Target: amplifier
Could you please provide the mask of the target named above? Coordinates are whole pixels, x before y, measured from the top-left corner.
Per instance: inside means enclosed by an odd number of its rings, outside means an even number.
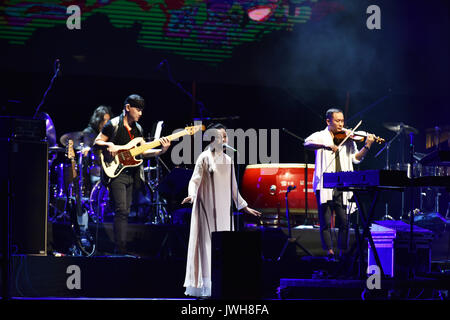
[[[0,202],[1,208],[0,212],[1,238],[5,244],[9,237],[13,254],[47,255],[47,220],[48,198],[48,144],[45,142],[25,140],[5,139],[0,139],[0,148],[3,152],[0,158],[0,173],[1,193],[7,197],[7,201]]]
[[[0,116],[0,138],[7,139],[13,138],[14,139],[30,140],[35,141],[42,141],[46,139],[46,127],[45,120],[37,119],[26,117]]]

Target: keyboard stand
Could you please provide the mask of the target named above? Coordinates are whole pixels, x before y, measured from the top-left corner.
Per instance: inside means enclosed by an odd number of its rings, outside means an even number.
[[[338,187],[337,190],[344,191],[352,191],[356,203],[363,228],[362,237],[359,233],[359,227],[354,231],[358,234],[355,235],[356,241],[353,243],[349,253],[353,258],[353,265],[359,257],[359,266],[358,275],[361,280],[367,278],[367,273],[364,269],[364,254],[362,249],[364,244],[364,240],[367,239],[371,246],[377,266],[379,267],[380,273],[383,279],[385,275],[370,231],[370,226],[374,216],[375,208],[381,189],[377,188],[339,187]],[[369,194],[372,200],[371,205],[367,213],[362,205],[362,198],[364,194]],[[354,254],[355,249],[359,250]]]

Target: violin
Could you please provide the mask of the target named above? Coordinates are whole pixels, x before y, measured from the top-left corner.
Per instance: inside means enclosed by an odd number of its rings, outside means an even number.
[[[351,130],[345,128],[341,131],[336,133],[334,133],[334,142],[337,146],[338,145],[347,137],[347,135],[351,133]],[[356,141],[362,141],[371,133],[368,133],[364,131],[355,131],[354,133],[347,138]],[[385,142],[385,139],[375,136],[375,142],[379,143],[380,144]]]

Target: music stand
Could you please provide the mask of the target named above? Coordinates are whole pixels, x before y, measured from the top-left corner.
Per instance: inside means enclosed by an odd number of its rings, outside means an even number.
[[[298,242],[298,237],[296,238],[292,237],[292,234],[290,222],[289,208],[288,201],[288,195],[290,191],[295,189],[297,187],[293,186],[289,186],[287,189],[285,196],[286,204],[286,215],[288,227],[288,238],[287,238],[278,258],[277,257],[277,261],[280,261],[284,254],[288,246],[294,244],[303,250],[307,255],[312,256],[312,254],[302,245]]]

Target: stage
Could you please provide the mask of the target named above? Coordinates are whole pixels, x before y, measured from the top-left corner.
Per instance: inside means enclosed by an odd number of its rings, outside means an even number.
[[[35,299],[80,299],[84,300],[111,299],[189,300],[193,299],[184,295],[183,283],[185,274],[188,232],[188,225],[160,225],[130,224],[128,235],[132,257],[112,255],[112,225],[108,223],[99,224],[97,248],[96,253],[90,257],[80,256],[70,256],[70,229],[68,225],[60,223],[52,223],[48,229],[48,252],[47,256],[12,254],[12,263],[10,300]],[[447,300],[448,296],[450,263],[446,261],[431,261],[431,271],[426,274],[416,274],[415,279],[406,279],[386,278],[381,280],[381,290],[368,290],[367,285],[367,275],[358,279],[358,264],[351,259],[330,261],[325,257],[320,245],[319,229],[312,226],[300,226],[292,230],[292,235],[312,256],[308,254],[298,246],[290,245],[283,255],[280,255],[287,238],[287,228],[267,228],[247,227],[246,232],[257,232],[261,237],[261,258],[258,264],[259,290],[255,293],[254,300],[289,300],[293,299],[308,300],[324,299],[329,300],[408,300],[412,299],[437,300]],[[355,242],[355,230],[351,229],[349,246]],[[241,269],[235,271],[245,276],[247,271]],[[89,229],[96,231],[97,224],[91,224]],[[367,246],[364,251],[367,260]]]

